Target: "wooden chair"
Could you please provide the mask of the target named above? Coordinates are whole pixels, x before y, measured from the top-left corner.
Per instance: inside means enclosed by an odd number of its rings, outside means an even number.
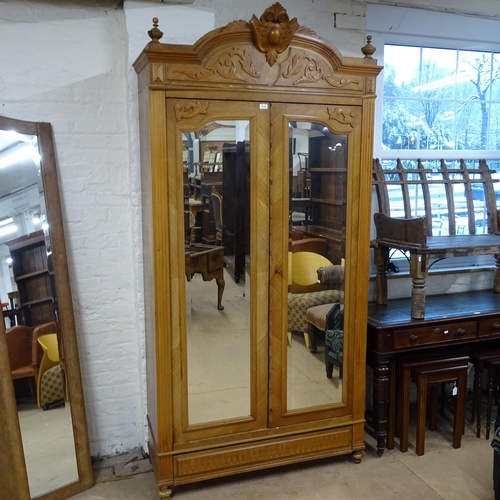
[[[222,217],[223,209],[223,200],[221,195],[217,191],[213,191],[211,197],[212,195],[212,204],[215,223],[215,228],[216,232],[215,236],[217,245],[221,246],[223,239],[223,215]]]
[[[37,374],[37,358],[33,356],[33,328],[27,326],[17,325],[5,331],[12,378],[13,380],[25,378],[29,379],[31,393],[35,398],[35,385]]]
[[[290,239],[289,242],[289,252],[311,252],[326,256],[327,244],[327,240],[323,238],[304,238],[296,240]]]

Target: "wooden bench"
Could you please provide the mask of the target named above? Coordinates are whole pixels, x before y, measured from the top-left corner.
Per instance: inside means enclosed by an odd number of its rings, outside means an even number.
[[[379,305],[387,305],[387,268],[391,249],[397,249],[405,253],[409,261],[412,281],[411,306],[411,318],[420,319],[425,318],[425,284],[429,269],[433,263],[444,258],[492,254],[495,258],[494,291],[500,293],[500,235],[498,231],[498,215],[491,171],[485,160],[466,162],[462,160],[447,163],[443,159],[425,163],[420,160],[406,161],[406,165],[399,159],[388,165],[385,161],[383,166],[378,158],[373,160],[373,182],[378,197],[379,212],[374,215],[377,238],[372,243],[377,270],[376,283],[376,300]],[[456,222],[462,220],[463,224]]]

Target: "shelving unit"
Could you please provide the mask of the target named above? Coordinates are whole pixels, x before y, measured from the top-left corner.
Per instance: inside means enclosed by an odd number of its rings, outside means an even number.
[[[13,263],[12,267],[19,294],[19,303],[24,323],[29,326],[35,326],[39,324],[56,320],[56,300],[54,292],[53,273],[51,258],[47,253],[45,237],[42,231],[37,232],[7,242]]]
[[[347,135],[329,134],[318,137],[310,137],[309,142],[309,156],[308,163],[310,179],[311,203],[311,223],[305,226],[305,232],[309,231],[314,236],[320,235],[327,238],[329,242],[327,254],[329,259],[336,263],[340,263],[341,258],[345,253],[345,228],[347,197]]]

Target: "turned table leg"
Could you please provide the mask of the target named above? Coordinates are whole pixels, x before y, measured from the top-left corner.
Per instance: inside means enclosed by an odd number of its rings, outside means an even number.
[[[425,255],[415,254],[411,254],[410,259],[410,274],[412,278],[411,312],[411,317],[415,319],[423,319],[425,316],[425,283],[428,273],[427,258]]]
[[[373,363],[373,428],[377,442],[377,455],[381,457],[386,446],[386,441],[388,430],[389,408],[389,398],[390,372],[389,361],[378,360]]]
[[[378,305],[387,305],[387,298],[388,294],[387,289],[387,277],[386,270],[389,259],[389,248],[383,246],[379,246],[374,249],[374,262],[376,266],[377,271],[376,278],[376,300]]]
[[[222,299],[223,293],[225,286],[225,281],[223,277],[222,278],[223,274],[221,272],[221,277],[215,279],[218,287],[218,309],[223,311],[224,307],[223,305],[222,307]]]

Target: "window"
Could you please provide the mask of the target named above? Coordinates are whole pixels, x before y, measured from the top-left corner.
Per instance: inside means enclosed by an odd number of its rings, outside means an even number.
[[[382,146],[390,150],[428,150],[442,156],[441,150],[500,150],[500,54],[494,52],[474,51],[388,44],[384,46]]]
[[[451,170],[462,160],[470,172],[470,179],[474,179],[480,159],[485,159],[490,169],[499,173],[492,173],[497,204],[500,199],[500,45],[494,34],[500,29],[499,21],[414,9],[368,4],[367,9],[367,32],[373,36],[373,42],[377,49],[375,56],[384,69],[377,83],[377,93],[374,156],[380,160],[383,169],[396,169],[398,164],[403,166],[408,179],[413,179],[411,171],[420,159],[422,169],[432,171],[443,160]],[[480,234],[487,230],[483,225],[486,220],[483,183],[471,184],[475,220],[470,222],[463,195],[464,185],[457,175],[453,185],[453,195],[455,206],[455,226],[458,233],[463,229],[464,234],[473,231]],[[433,235],[446,235],[449,222],[444,205],[443,193],[436,187],[430,190],[431,204],[433,208]],[[443,260],[433,268],[462,265],[493,265],[492,258],[475,257],[459,263],[457,259]],[[394,200],[390,200],[391,216],[403,216],[398,199],[400,188],[392,185]],[[418,208],[421,195],[419,184],[414,183],[414,200]],[[402,261],[398,265],[402,271],[405,267]],[[434,221],[434,211],[440,215]],[[402,257],[396,253],[393,258]]]

